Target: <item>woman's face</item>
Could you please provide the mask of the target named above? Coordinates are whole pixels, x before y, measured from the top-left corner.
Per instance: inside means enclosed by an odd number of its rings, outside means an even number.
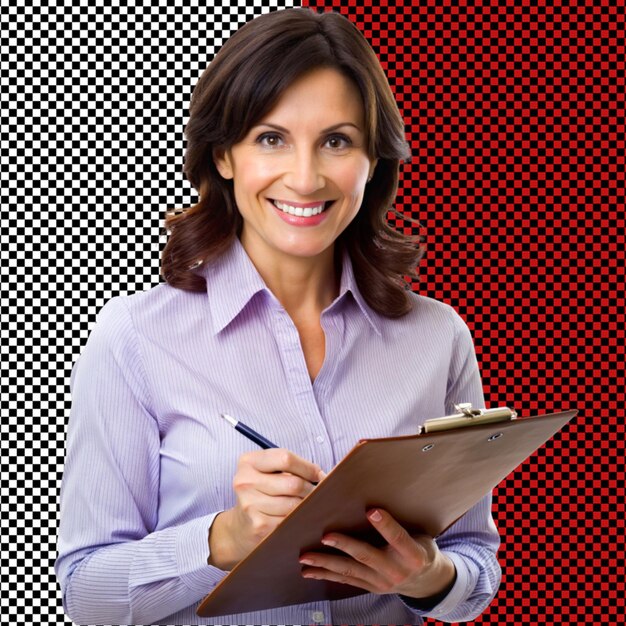
[[[369,160],[367,153],[364,109],[359,91],[355,85],[336,70],[323,68],[315,70],[296,81],[284,92],[274,109],[252,128],[246,137],[224,154],[216,158],[217,169],[224,178],[233,179],[235,199],[243,219],[242,244],[254,261],[288,261],[294,257],[313,257],[332,252],[334,242],[356,215],[361,205],[367,180],[376,164]]]

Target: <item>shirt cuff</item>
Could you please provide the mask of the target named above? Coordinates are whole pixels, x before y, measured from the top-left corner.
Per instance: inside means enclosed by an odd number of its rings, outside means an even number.
[[[417,614],[438,619],[444,618],[454,610],[471,595],[471,578],[469,570],[463,558],[456,553],[443,551],[453,561],[456,571],[456,579],[454,584],[447,595],[435,606],[426,610],[419,609],[411,604],[411,598],[399,596],[403,603],[412,611]]]
[[[219,511],[193,520],[178,527],[176,546],[176,556],[179,575],[186,586],[200,595],[209,593],[225,576],[226,572],[208,564],[209,550],[208,538],[210,529]]]

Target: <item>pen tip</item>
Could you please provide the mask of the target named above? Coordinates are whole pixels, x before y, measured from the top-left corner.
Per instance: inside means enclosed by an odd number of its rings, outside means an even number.
[[[237,425],[238,421],[229,415],[224,413],[220,413],[221,417],[231,424],[233,427]]]

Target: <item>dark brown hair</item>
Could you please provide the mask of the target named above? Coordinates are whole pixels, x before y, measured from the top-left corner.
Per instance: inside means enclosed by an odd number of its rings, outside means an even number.
[[[184,169],[187,177],[199,194],[199,203],[187,209],[169,214],[164,225],[171,234],[162,254],[161,274],[171,286],[199,292],[206,288],[204,279],[193,270],[201,263],[209,262],[224,252],[241,231],[243,221],[235,204],[232,181],[220,177],[212,156],[227,150],[246,136],[250,129],[269,113],[288,87],[306,73],[318,68],[335,68],[357,85],[363,99],[370,160],[379,159],[372,179],[367,185],[359,213],[337,240],[338,249],[345,247],[350,254],[357,283],[366,301],[374,310],[387,317],[399,317],[411,309],[404,276],[415,277],[422,250],[415,240],[389,227],[387,217],[397,194],[400,161],[411,157],[404,133],[404,124],[386,77],[374,52],[360,31],[346,18],[335,12],[317,13],[307,8],[293,8],[261,15],[243,26],[225,43],[199,79],[191,99],[189,120],[185,130],[187,145]]]

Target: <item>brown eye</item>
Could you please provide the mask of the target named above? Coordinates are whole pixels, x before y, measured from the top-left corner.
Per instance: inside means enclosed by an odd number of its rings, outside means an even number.
[[[333,135],[327,138],[326,143],[328,147],[334,150],[339,150],[344,149],[350,146],[352,142],[349,138],[343,135]]]
[[[275,147],[279,146],[281,142],[281,136],[275,133],[264,133],[258,137],[257,142],[264,146],[271,147]]]

